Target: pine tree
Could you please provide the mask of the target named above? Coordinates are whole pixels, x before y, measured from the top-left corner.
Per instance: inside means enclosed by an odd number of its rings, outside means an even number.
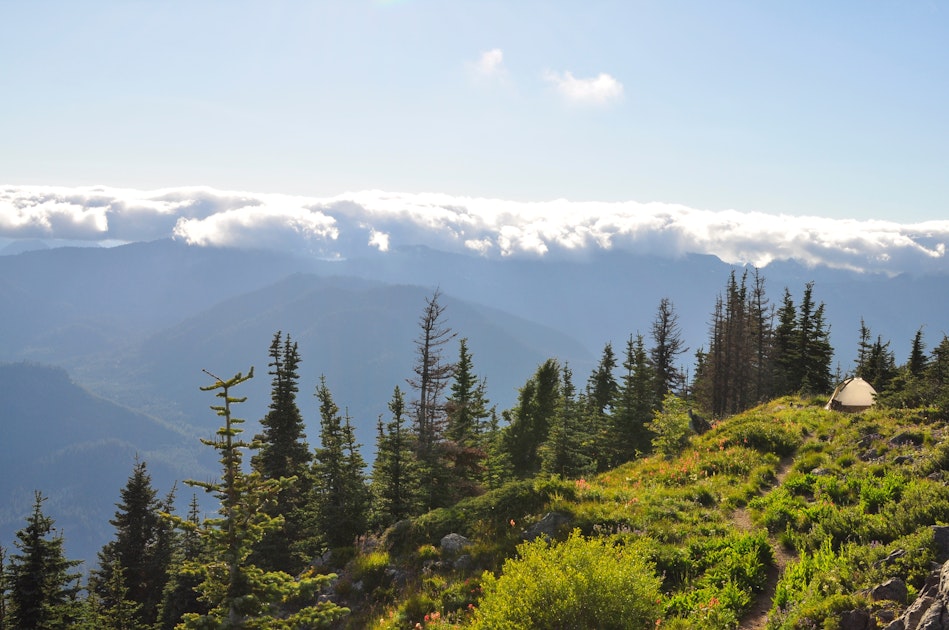
[[[459,356],[453,375],[453,380],[446,403],[445,455],[451,470],[450,486],[454,491],[450,500],[453,502],[465,497],[478,495],[483,491],[480,484],[483,473],[483,464],[486,457],[484,446],[484,425],[491,412],[487,401],[485,380],[477,378],[474,372],[472,357],[468,349],[466,337],[459,342]]]
[[[7,553],[4,547],[0,544],[0,630],[7,630],[11,627],[8,623],[7,606],[8,591],[7,566]]]
[[[313,466],[314,496],[317,526],[324,542],[332,548],[352,545],[357,536],[365,532],[367,507],[365,497],[365,483],[361,468],[362,458],[353,459],[358,455],[348,418],[345,425],[326,382],[325,376],[321,376],[316,395],[320,404],[320,447],[316,449]]]
[[[188,513],[185,519],[181,521],[184,525],[177,536],[172,539],[172,553],[167,580],[158,612],[156,627],[160,630],[173,630],[178,624],[185,613],[194,613],[205,616],[209,611],[207,605],[198,599],[198,589],[202,582],[201,573],[193,569],[202,565],[207,556],[203,539],[200,534],[201,522],[197,496],[193,494]],[[173,522],[173,515],[169,512],[162,514],[166,521]]]
[[[270,410],[261,421],[263,432],[254,438],[260,445],[259,451],[251,460],[252,466],[265,479],[295,478],[296,479],[279,493],[268,515],[283,518],[283,526],[265,535],[256,548],[251,560],[262,568],[287,572],[294,575],[303,570],[315,549],[308,534],[310,516],[306,506],[310,482],[308,472],[312,456],[306,440],[304,422],[296,401],[298,390],[298,368],[300,361],[297,343],[278,331],[273,338],[269,349],[272,381]]]
[[[687,351],[681,337],[681,330],[678,320],[678,316],[671,301],[667,298],[662,298],[652,325],[652,333],[653,345],[649,352],[650,358],[656,377],[655,382],[657,399],[662,400],[668,393],[679,391],[684,383],[684,376],[677,364],[678,356]]]
[[[635,458],[638,452],[646,452],[649,447],[649,436],[646,427],[660,403],[656,397],[655,373],[648,359],[642,334],[637,334],[634,338],[632,334],[627,341],[623,364],[624,371],[614,405],[615,411],[611,418],[612,454],[614,465]]]
[[[373,510],[372,521],[376,527],[384,528],[415,513],[415,499],[418,487],[414,457],[411,448],[414,441],[410,430],[406,425],[404,395],[397,385],[388,406],[392,419],[386,424],[379,418],[377,430],[376,457],[373,466],[371,489],[373,500]]]
[[[775,395],[780,396],[794,392],[799,386],[799,380],[795,372],[795,367],[798,363],[797,346],[795,342],[797,325],[797,311],[789,289],[785,287],[782,303],[777,315],[778,319],[778,324],[775,330],[774,343]]]
[[[833,354],[833,350],[829,342],[829,333],[824,318],[825,306],[822,302],[815,307],[812,295],[814,282],[808,282],[805,287],[800,307],[797,326],[799,363],[796,371],[799,375],[799,389],[806,393],[814,393],[829,392],[832,388],[832,381],[830,369]]]
[[[123,566],[114,558],[105,565],[100,564],[98,578],[102,581],[91,592],[85,603],[86,613],[83,626],[89,630],[98,630],[103,627],[112,630],[146,630],[152,627],[143,622],[142,604],[133,600],[128,588],[128,580]]]
[[[911,351],[907,366],[910,373],[913,377],[919,377],[923,375],[927,367],[928,361],[925,352],[925,345],[923,339],[923,335],[922,328],[919,328],[915,334],[912,344]]]
[[[503,432],[503,446],[511,465],[512,474],[519,479],[529,477],[540,471],[541,463],[539,448],[547,439],[551,423],[556,410],[560,395],[560,366],[556,360],[550,358],[539,367],[535,373],[520,390],[517,404],[513,409],[503,413],[508,423]]]
[[[218,517],[205,519],[196,529],[186,519],[177,519],[177,524],[185,530],[195,529],[206,544],[207,559],[186,563],[182,570],[200,576],[199,593],[209,609],[206,614],[190,612],[183,615],[183,628],[222,628],[325,627],[349,611],[328,601],[316,603],[317,591],[328,583],[334,576],[308,575],[295,579],[284,572],[263,570],[248,561],[253,549],[267,531],[279,528],[283,520],[267,513],[279,491],[293,481],[286,479],[264,479],[256,470],[246,474],[242,467],[243,451],[256,446],[241,439],[243,420],[232,415],[231,407],[246,400],[232,395],[232,390],[254,376],[252,368],[246,376],[239,373],[226,381],[206,371],[215,380],[213,385],[202,387],[202,391],[214,392],[222,403],[211,407],[225,422],[217,431],[217,439],[201,440],[220,453],[222,476],[219,481],[203,482],[190,480],[186,483],[213,492],[220,502]]]
[[[10,626],[19,630],[56,630],[70,626],[78,620],[81,609],[77,601],[80,574],[74,571],[82,562],[66,559],[63,550],[64,541],[61,535],[54,535],[54,520],[43,513],[42,506],[46,498],[37,490],[32,511],[25,527],[16,533],[15,545],[19,553],[11,554],[7,567],[7,577],[9,593],[7,614]]]
[[[611,343],[606,343],[602,352],[600,360],[588,379],[586,392],[588,433],[591,439],[590,446],[596,469],[602,472],[611,464],[610,449],[610,430],[612,413],[619,389],[614,373],[617,364]]]
[[[157,620],[157,611],[167,579],[168,565],[170,561],[170,523],[161,516],[162,512],[170,512],[173,493],[164,503],[158,499],[145,461],[136,460],[132,473],[121,493],[114,517],[109,522],[115,529],[115,536],[98,554],[98,569],[93,572],[92,585],[106,608],[117,606],[121,603],[109,599],[118,591],[112,583],[117,579],[124,579],[124,592],[129,600],[138,604],[136,622],[150,626]]]
[[[413,370],[414,376],[406,381],[417,393],[417,398],[413,401],[414,421],[414,433],[417,441],[415,450],[418,461],[422,509],[428,510],[446,505],[450,500],[445,491],[450,480],[445,474],[446,468],[442,459],[444,455],[443,444],[446,416],[445,411],[444,392],[454,372],[454,365],[443,359],[444,346],[456,336],[444,321],[445,306],[439,302],[442,293],[436,289],[432,296],[426,299],[425,306],[419,320],[419,335],[415,342],[416,360]]]
[[[551,421],[547,439],[540,448],[541,464],[541,472],[558,475],[564,478],[576,478],[591,470],[591,456],[584,452],[584,443],[587,436],[583,431],[581,425],[581,403],[577,400],[575,387],[572,381],[572,372],[566,363],[562,370],[559,404]]]
[[[505,448],[503,437],[505,433],[501,430],[497,412],[492,410],[485,434],[484,441],[487,456],[485,460],[483,476],[483,485],[490,489],[496,489],[513,479],[513,468],[510,455]]]

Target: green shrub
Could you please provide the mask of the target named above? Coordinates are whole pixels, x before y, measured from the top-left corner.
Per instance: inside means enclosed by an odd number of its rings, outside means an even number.
[[[506,561],[499,577],[485,573],[483,581],[484,594],[475,614],[474,628],[494,630],[519,630],[525,628],[618,629],[654,627],[660,611],[660,582],[653,567],[635,546],[618,546],[603,539],[586,539],[575,531],[565,542],[551,545],[541,539],[518,547],[518,557]]]

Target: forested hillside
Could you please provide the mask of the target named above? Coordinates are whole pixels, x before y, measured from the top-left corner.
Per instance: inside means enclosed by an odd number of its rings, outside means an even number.
[[[860,614],[880,626],[893,620],[923,586],[933,563],[949,557],[938,541],[949,512],[949,492],[943,478],[949,371],[949,337],[928,342],[920,326],[904,362],[864,320],[853,322],[854,365],[834,366],[825,304],[811,281],[769,296],[762,275],[731,273],[710,309],[708,339],[699,350],[687,348],[674,300],[659,299],[652,317],[617,347],[607,340],[591,370],[582,372],[557,356],[539,359],[508,407],[494,403],[480,359],[482,343],[523,344],[523,337],[471,338],[455,319],[440,290],[418,296],[412,358],[402,380],[388,384],[388,409],[377,418],[373,445],[360,444],[348,399],[338,398],[333,372],[306,383],[299,367],[306,360],[294,330],[270,331],[266,370],[238,364],[224,374],[215,367],[194,383],[219,428],[199,441],[218,462],[218,474],[185,480],[183,485],[154,484],[161,457],[142,447],[125,480],[114,477],[116,509],[94,566],[79,567],[66,553],[53,504],[38,486],[12,546],[3,552],[1,627],[295,627],[427,627],[528,628],[763,627],[762,610],[770,628],[834,627],[844,614]],[[879,391],[876,408],[855,416],[822,409],[834,384],[850,373],[864,378]],[[202,321],[218,322],[213,340],[228,345],[234,303],[178,329],[182,348],[210,342]],[[269,407],[256,424],[243,424],[248,384],[263,379],[270,386]],[[899,579],[906,591],[895,599],[872,594],[886,579]],[[181,430],[156,422],[149,448]],[[142,356],[161,361],[174,334]],[[237,300],[267,303],[275,288]],[[57,412],[38,403],[17,417]],[[213,498],[216,512],[201,510],[198,494]],[[298,295],[305,282],[296,277],[283,288]],[[108,432],[121,440],[123,426]]]

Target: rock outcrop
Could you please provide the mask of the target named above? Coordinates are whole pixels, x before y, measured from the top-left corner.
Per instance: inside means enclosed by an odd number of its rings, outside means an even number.
[[[886,626],[884,630],[949,630],[949,561],[939,571],[934,573],[927,581],[916,600],[910,605],[902,615]]]

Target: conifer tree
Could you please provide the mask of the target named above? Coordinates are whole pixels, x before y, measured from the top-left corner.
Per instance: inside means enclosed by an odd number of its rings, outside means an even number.
[[[55,630],[68,627],[78,621],[81,612],[77,598],[80,574],[74,571],[82,562],[66,559],[63,551],[64,537],[55,534],[53,519],[43,513],[42,505],[47,499],[37,490],[32,510],[25,527],[17,532],[14,543],[19,553],[11,554],[7,567],[7,578],[9,591],[7,616],[10,627],[20,630]]]
[[[147,630],[152,627],[142,621],[142,604],[131,599],[123,566],[114,556],[104,565],[100,564],[98,575],[99,583],[95,589],[91,589],[85,602],[83,619],[79,626],[83,630],[98,630],[104,628],[112,630]]]
[[[633,459],[638,452],[647,452],[650,440],[646,426],[660,403],[656,397],[655,373],[648,359],[642,334],[634,336],[630,335],[626,345],[623,364],[624,370],[614,406],[614,412],[611,418],[611,451],[614,465]]]
[[[587,404],[586,430],[589,434],[590,450],[596,469],[603,472],[610,464],[610,433],[611,417],[619,389],[614,373],[617,364],[612,344],[608,342],[604,347],[600,360],[588,380],[585,399]]]
[[[796,342],[797,334],[797,311],[789,289],[785,287],[782,304],[777,313],[778,323],[774,332],[774,395],[781,396],[797,391],[800,386],[800,379],[796,369],[799,362],[799,348]]]
[[[445,455],[451,470],[450,488],[454,490],[449,500],[453,502],[465,497],[479,494],[483,491],[480,484],[483,474],[483,464],[486,457],[484,439],[485,421],[490,416],[484,379],[478,379],[474,372],[472,357],[468,349],[466,337],[459,342],[459,357],[455,367],[450,393],[446,401]]]
[[[562,377],[560,389],[560,399],[550,425],[547,438],[540,448],[541,468],[543,473],[559,475],[564,478],[576,478],[591,470],[592,458],[585,452],[584,443],[588,435],[581,428],[581,403],[577,400],[575,387],[572,380],[572,372],[566,363],[562,369]]]
[[[160,515],[172,511],[173,491],[164,503],[157,498],[157,492],[152,486],[146,463],[136,459],[133,471],[121,493],[114,517],[109,522],[115,529],[115,538],[105,545],[98,555],[99,566],[92,574],[92,585],[107,610],[122,604],[110,599],[121,590],[130,602],[138,604],[135,614],[137,623],[150,626],[155,623],[167,577],[171,551],[171,523]],[[113,582],[120,579],[124,581],[123,589],[116,588]]]
[[[797,371],[799,375],[799,389],[806,393],[814,393],[829,392],[832,388],[832,380],[830,370],[833,350],[829,342],[829,332],[824,319],[825,305],[822,303],[815,305],[812,294],[813,290],[813,282],[809,282],[805,286],[799,311],[797,330],[799,336],[798,349],[799,364]]]
[[[345,424],[326,384],[325,376],[321,376],[316,395],[320,404],[320,447],[316,450],[313,464],[314,500],[318,530],[326,544],[332,548],[352,545],[356,537],[365,533],[368,509],[363,468],[364,463],[355,446],[354,438],[348,417]]]
[[[9,630],[7,610],[8,587],[7,570],[7,553],[4,547],[0,544],[0,630]]]
[[[928,362],[925,352],[925,345],[923,339],[923,333],[921,327],[916,332],[912,343],[910,356],[908,360],[907,368],[912,376],[917,378],[923,375],[926,369]]]
[[[270,516],[283,518],[283,527],[266,534],[257,546],[251,560],[263,569],[283,571],[295,575],[304,569],[315,548],[308,534],[310,516],[306,504],[310,489],[309,468],[312,456],[306,440],[304,422],[296,401],[298,390],[300,356],[297,343],[280,331],[274,334],[269,350],[272,381],[270,410],[261,421],[263,432],[255,437],[261,446],[251,461],[253,467],[265,479],[295,478],[294,482],[285,487],[277,496],[273,506],[269,512]]]
[[[498,416],[495,410],[492,410],[485,434],[484,440],[486,456],[482,480],[484,486],[490,489],[495,489],[500,487],[505,483],[513,479],[513,468],[510,455],[505,448],[503,437],[504,433],[500,427]]]
[[[682,340],[678,316],[670,299],[662,297],[651,329],[653,344],[649,352],[650,358],[656,377],[655,381],[657,398],[661,401],[669,393],[679,391],[684,383],[684,376],[677,364],[678,356],[687,351]]]
[[[481,446],[481,436],[483,432],[483,424],[490,414],[486,393],[485,380],[477,378],[474,372],[472,356],[468,349],[467,338],[462,338],[459,343],[459,357],[453,372],[453,379],[446,405],[447,421],[445,437],[463,447],[470,448],[477,448]]]
[[[450,481],[443,461],[444,453],[443,443],[446,417],[444,393],[454,372],[454,365],[443,358],[444,346],[454,338],[455,334],[445,322],[445,306],[440,302],[441,294],[437,288],[431,297],[426,299],[423,311],[419,318],[419,335],[415,341],[416,361],[413,370],[414,376],[407,381],[418,395],[413,402],[415,447],[419,470],[421,508],[427,510],[444,506],[449,500],[444,491]]]
[[[209,611],[207,605],[198,599],[198,588],[202,581],[200,572],[195,572],[194,567],[200,566],[207,557],[205,546],[200,534],[201,521],[197,496],[193,494],[187,515],[183,521],[185,525],[173,540],[172,551],[172,558],[169,564],[168,577],[159,609],[156,626],[157,630],[173,630],[181,620],[183,615],[189,612],[205,616]],[[163,515],[167,521],[172,522],[173,518],[170,512]]]
[[[547,439],[551,422],[555,413],[560,396],[560,366],[556,360],[549,359],[540,365],[535,373],[520,390],[517,405],[504,414],[508,423],[503,432],[503,447],[510,462],[512,474],[518,478],[530,477],[541,470],[541,462],[539,448]]]
[[[373,466],[371,488],[371,494],[373,498],[373,511],[371,519],[375,527],[384,528],[413,514],[417,489],[416,469],[411,446],[414,442],[410,430],[406,425],[404,396],[400,388],[396,386],[388,406],[392,420],[384,424],[380,415],[377,427],[376,455]]]
[[[198,590],[209,611],[204,614],[189,612],[183,616],[183,627],[187,629],[222,628],[326,627],[349,611],[328,601],[317,602],[317,592],[331,580],[333,576],[307,575],[295,579],[284,572],[263,570],[248,561],[252,551],[265,532],[279,528],[283,520],[267,513],[279,491],[291,483],[291,479],[264,479],[257,470],[246,474],[242,467],[243,451],[257,446],[240,439],[242,420],[232,415],[231,407],[246,400],[234,396],[231,391],[254,376],[252,367],[246,376],[240,372],[226,381],[206,371],[215,384],[201,388],[221,399],[221,404],[211,407],[225,423],[217,431],[217,438],[201,441],[221,453],[222,477],[219,481],[205,482],[189,480],[188,484],[213,492],[220,502],[218,517],[206,519],[196,528],[186,519],[177,519],[178,525],[185,530],[194,529],[206,543],[206,559],[187,563],[182,570],[201,577]]]

